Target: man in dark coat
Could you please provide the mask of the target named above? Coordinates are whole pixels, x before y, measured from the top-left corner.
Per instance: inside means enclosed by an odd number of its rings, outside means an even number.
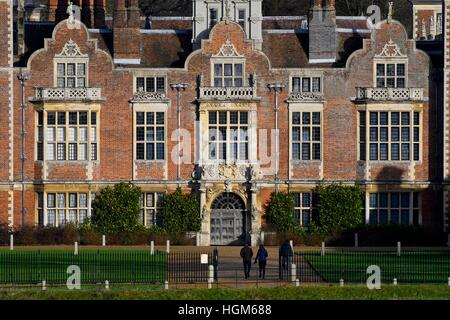
[[[253,254],[253,252],[251,248],[250,248],[248,244],[244,244],[246,245],[241,249],[240,254],[240,255],[243,260],[244,270],[245,275],[245,279],[248,279],[250,276],[250,272]]]
[[[282,262],[282,267],[284,270],[288,270],[291,263],[291,261],[293,254],[292,248],[290,244],[289,240],[285,240],[283,244],[281,245],[280,250],[280,254]]]

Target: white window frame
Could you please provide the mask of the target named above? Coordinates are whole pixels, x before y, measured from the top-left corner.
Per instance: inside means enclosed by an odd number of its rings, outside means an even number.
[[[368,202],[366,204],[367,208],[367,212],[366,223],[371,225],[371,216],[372,212],[376,211],[377,219],[377,225],[381,224],[380,219],[380,212],[385,210],[387,214],[387,224],[392,224],[392,211],[398,211],[398,221],[397,225],[407,225],[402,223],[402,211],[408,211],[408,225],[414,225],[414,212],[417,211],[417,224],[418,226],[422,225],[422,209],[421,211],[422,203],[421,204],[422,198],[421,194],[419,190],[413,191],[399,190],[397,191],[393,191],[379,192],[381,191],[369,192],[367,194],[367,198]],[[387,207],[381,207],[380,205],[380,194],[387,194]],[[402,207],[402,199],[401,201],[402,194],[409,194],[409,200],[408,207]],[[398,194],[398,207],[392,207],[392,194]],[[371,203],[371,197],[373,194],[377,194],[377,205],[372,207]],[[414,206],[414,194],[418,195],[417,196],[417,206]]]
[[[396,106],[395,109],[391,108],[378,108],[375,106],[371,108],[363,109],[358,110],[357,119],[358,133],[357,131],[358,146],[357,161],[368,161],[374,163],[408,163],[412,162],[421,163],[423,158],[423,110],[415,110],[409,106],[404,107]],[[386,127],[388,131],[388,141],[381,141],[380,136],[380,130],[378,130],[378,137],[377,141],[371,141],[370,132],[370,127]],[[407,143],[410,145],[409,160],[402,160],[402,143]],[[381,160],[380,144],[388,144],[388,160]],[[365,160],[361,158],[361,144],[363,143],[361,140],[361,130],[365,129],[365,133],[366,137],[365,142]],[[370,153],[371,144],[377,144],[378,155],[377,160],[371,160]],[[399,144],[399,160],[392,160],[392,144]],[[402,127],[409,127],[409,142],[402,142]],[[380,125],[379,116],[383,112],[388,112],[388,125]],[[378,125],[370,125],[370,112],[374,112],[378,113]],[[410,117],[410,125],[401,125],[403,111],[409,113]],[[400,121],[400,125],[391,125],[392,113],[399,113]],[[399,141],[392,141],[392,128],[399,128]],[[419,158],[415,160],[414,153],[415,144],[419,146]],[[361,125],[361,112],[365,112],[365,127]],[[415,141],[414,128],[418,128],[419,134],[418,141]],[[414,116],[417,112],[419,116],[419,125],[415,125]]]
[[[208,110],[207,117],[208,134],[207,138],[208,152],[208,161],[223,163],[247,163],[250,159],[250,111],[242,110]],[[219,144],[225,144],[226,148],[226,155],[225,159],[221,159],[219,155],[220,148]],[[238,112],[238,124],[231,124],[231,112]],[[241,150],[240,148],[241,144],[245,144],[247,151],[247,156],[245,159],[241,159]],[[232,140],[231,133],[231,127],[238,127],[237,136],[238,140]],[[225,124],[220,124],[219,118],[221,112],[226,113],[227,119]],[[216,131],[216,140],[210,140],[210,127],[214,127]],[[242,141],[240,133],[241,128],[246,128],[247,134],[247,139]],[[209,119],[211,113],[216,113],[216,124],[210,124]],[[247,123],[242,125],[241,121],[241,113],[247,113]],[[220,137],[219,128],[224,126],[226,129],[226,137]],[[232,158],[232,145],[237,144],[237,151],[236,158]],[[215,145],[216,157],[211,159],[211,147],[213,143]]]
[[[100,110],[79,109],[69,110],[64,108],[60,110],[42,110],[44,122],[43,129],[44,134],[43,151],[44,156],[43,161],[62,162],[84,162],[99,161],[99,143],[100,139],[99,134],[100,129],[99,118]],[[77,159],[69,160],[69,149],[71,144],[76,143]],[[87,125],[79,125],[79,115],[82,111],[87,113]],[[65,150],[64,159],[58,159],[58,144],[65,144]],[[77,125],[69,124],[69,116],[70,112],[77,112]],[[86,145],[86,159],[79,160],[80,146],[84,144]],[[76,141],[69,141],[69,134],[70,128],[76,128]],[[48,125],[48,113],[50,112],[55,113],[55,125]],[[65,124],[58,124],[58,113],[66,113]],[[86,128],[86,141],[80,141],[80,128]],[[54,128],[54,140],[49,140],[49,128]],[[54,145],[53,154],[52,158],[49,155],[48,144]],[[60,132],[64,132],[64,139],[59,139],[59,136],[58,129],[63,127],[63,131],[59,131]],[[92,125],[92,114],[96,112],[96,124]],[[95,144],[96,153],[94,160],[92,151]],[[36,141],[36,150],[38,142],[40,141]],[[95,135],[95,142],[93,138]],[[37,151],[36,153],[36,160],[37,158]]]
[[[299,219],[298,224],[303,227],[307,228],[313,221],[313,215],[317,213],[315,211],[316,207],[314,205],[313,200],[314,202],[313,197],[314,197],[313,192],[309,191],[293,191],[294,199],[294,210],[293,214],[294,216],[294,220],[296,220],[296,214],[298,211],[299,217]],[[305,226],[303,222],[303,217],[304,211],[309,211],[309,218],[308,225]],[[304,193],[309,195],[309,202],[310,200],[309,206],[305,206],[304,204],[303,197]],[[298,194],[299,196],[299,206],[297,206],[296,198]]]
[[[162,74],[141,74],[137,73],[134,77],[133,85],[133,89],[134,93],[137,93],[141,91],[138,91],[138,78],[144,78],[144,90],[141,92],[154,93],[158,93],[166,95],[167,93],[167,86],[168,88],[167,80],[167,76]],[[155,79],[154,80],[154,91],[147,91],[147,80],[151,78]],[[163,91],[157,89],[157,82],[159,78],[163,78],[164,80],[164,90],[161,90]]]
[[[45,226],[51,226],[60,227],[65,225],[71,222],[71,214],[76,213],[76,220],[75,225],[80,225],[80,217],[82,212],[86,213],[85,214],[83,222],[88,218],[91,207],[90,199],[88,190],[84,192],[72,191],[63,192],[53,191],[49,191],[44,193],[45,198],[43,212],[44,216],[43,220]],[[86,205],[81,207],[80,202],[80,195],[83,194],[86,196]],[[76,196],[76,206],[70,206],[70,198],[74,193]],[[50,207],[48,199],[50,195],[54,195],[54,206]],[[50,223],[49,216],[51,210],[54,214],[54,223]],[[63,206],[60,205],[59,200],[59,196],[64,196],[65,201]],[[61,224],[61,213],[64,217],[64,222]]]
[[[224,65],[227,64],[231,64],[232,66],[233,75],[231,76],[233,84],[230,88],[238,88],[234,84],[236,78],[242,78],[242,87],[246,87],[248,82],[246,75],[246,71],[245,58],[225,58],[221,59],[211,59],[211,87],[216,87],[215,82],[215,64],[222,64],[222,77],[221,75],[222,82],[222,86],[216,86],[226,88],[225,83],[224,82],[225,78],[230,78],[230,76],[225,76],[224,73],[225,68]],[[235,67],[238,63],[242,65],[242,77],[237,77],[234,75]]]
[[[152,103],[151,105],[144,103],[142,104],[135,104],[133,107],[133,160],[137,162],[156,163],[166,163],[168,158],[168,143],[167,139],[168,133],[168,105],[164,103]],[[137,143],[144,143],[144,145],[148,142],[145,141],[137,141],[137,135],[136,137],[137,129],[137,112],[145,112],[143,113],[151,112],[155,113],[155,122],[156,120],[156,113],[160,112],[164,113],[164,159],[156,160],[156,148],[155,151],[155,160],[137,159]],[[146,146],[144,146],[144,158],[146,157]],[[144,115],[144,120],[146,124],[146,115]],[[153,143],[156,145],[156,139]],[[142,126],[146,127],[146,125],[138,125]],[[156,138],[156,130],[155,132],[155,140]],[[143,134],[145,135],[146,130]],[[143,137],[146,139],[146,136]]]
[[[141,194],[140,203],[140,221],[143,225],[148,227],[153,226],[159,226],[158,221],[158,215],[163,215],[162,198],[164,196],[164,192],[148,192],[146,191]],[[149,224],[149,211],[154,211],[150,213],[153,214],[153,223]],[[152,197],[153,204],[149,205],[148,201],[148,196]]]
[[[87,58],[78,57],[66,58],[56,57],[53,59],[54,65],[54,87],[63,88],[81,88],[83,87],[78,86],[77,76],[75,75],[75,87],[67,87],[67,64],[75,64],[75,74],[79,70],[77,69],[78,64],[85,64],[85,84],[84,88],[89,88],[89,59]],[[58,64],[65,64],[65,77],[64,75],[65,83],[65,87],[58,87],[58,73]]]
[[[373,60],[373,88],[392,88],[387,86],[387,79],[392,77],[387,77],[387,64],[395,64],[395,76],[393,77],[395,80],[395,85],[392,89],[399,89],[408,88],[409,79],[408,78],[408,59],[401,57],[397,58],[393,57],[394,58],[383,59],[377,58]],[[381,64],[385,65],[385,76],[384,74],[385,86],[383,87],[377,87],[377,78],[379,78],[377,75],[377,64]],[[405,76],[397,76],[397,64],[404,64],[405,68]],[[405,78],[405,83],[404,87],[397,87],[397,78]]]

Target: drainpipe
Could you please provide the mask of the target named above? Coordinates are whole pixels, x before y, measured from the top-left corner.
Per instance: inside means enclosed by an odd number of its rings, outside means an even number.
[[[285,88],[285,85],[281,83],[275,83],[273,84],[269,84],[268,86],[269,90],[274,90],[275,94],[275,109],[274,107],[275,115],[275,171],[274,175],[275,185],[275,191],[278,192],[279,182],[278,172],[279,170],[279,138],[278,121],[279,101],[279,96],[283,88]]]
[[[25,159],[26,161],[25,152],[25,140],[26,136],[25,123],[25,110],[26,106],[25,101],[25,83],[29,78],[29,74],[25,73],[26,72],[21,72],[17,77],[21,84],[21,91],[22,95],[21,100],[21,107],[20,105],[21,111],[21,181],[22,189],[21,193],[22,199],[22,206],[21,210],[22,214],[22,226],[26,225],[26,218],[25,195]]]
[[[178,185],[179,185],[181,177],[181,148],[180,144],[181,144],[180,138],[181,118],[181,91],[184,91],[188,86],[188,84],[184,83],[179,83],[175,84],[170,85],[172,89],[177,91],[177,121],[178,119],[177,128],[178,132],[177,137],[178,141],[177,142],[177,179]]]

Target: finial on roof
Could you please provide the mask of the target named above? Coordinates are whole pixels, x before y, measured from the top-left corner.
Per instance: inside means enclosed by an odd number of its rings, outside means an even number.
[[[392,20],[393,14],[393,8],[394,2],[390,1],[392,2],[389,2],[389,6],[388,17],[388,22],[389,24]]]
[[[231,18],[230,13],[231,11],[230,4],[229,0],[225,0],[225,20],[227,24]]]

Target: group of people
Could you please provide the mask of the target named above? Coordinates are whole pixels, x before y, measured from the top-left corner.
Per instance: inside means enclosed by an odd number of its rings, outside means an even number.
[[[259,263],[259,279],[265,279],[267,261],[268,257],[268,253],[265,247],[261,244],[258,250],[254,260],[254,264]],[[240,255],[243,261],[245,278],[246,279],[250,278],[250,272],[252,264],[253,252],[252,248],[248,244],[244,244],[246,245],[240,250]],[[288,270],[293,254],[292,248],[289,241],[285,240],[281,246],[279,252],[281,259],[281,265],[284,270]]]

